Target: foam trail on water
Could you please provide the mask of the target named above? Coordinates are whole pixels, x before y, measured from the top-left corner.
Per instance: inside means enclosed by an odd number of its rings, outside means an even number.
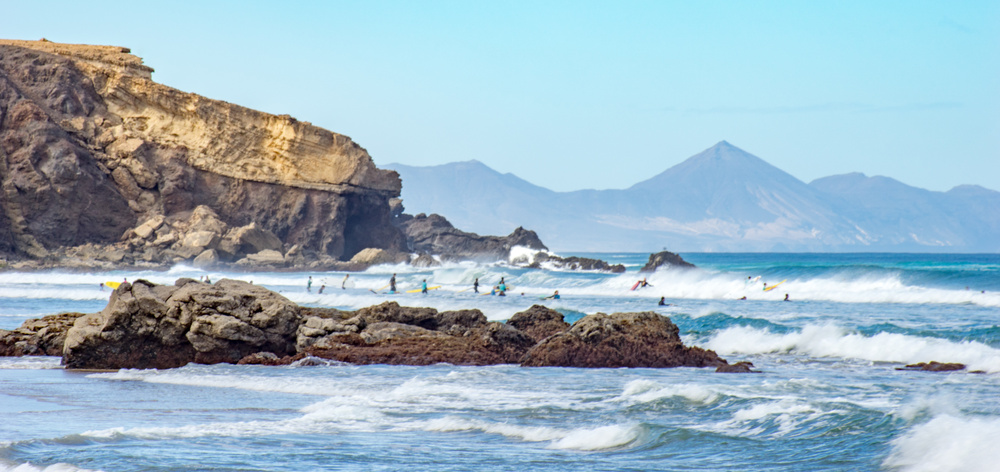
[[[832,324],[810,324],[798,331],[782,334],[773,333],[769,330],[742,326],[727,328],[711,336],[703,346],[723,354],[760,354],[789,352],[824,358],[862,359],[870,361],[895,362],[908,364],[933,361],[965,363],[969,370],[980,370],[992,373],[1000,372],[1000,350],[975,341],[952,342],[948,340],[891,333],[880,333],[870,336],[849,332],[843,328]]]

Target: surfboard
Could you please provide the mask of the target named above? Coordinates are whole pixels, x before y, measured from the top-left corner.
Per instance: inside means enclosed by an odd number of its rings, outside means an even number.
[[[772,290],[780,285],[786,281],[788,279],[785,279],[780,282],[764,289],[764,291],[768,291]]]
[[[108,281],[109,282],[105,282],[104,285],[109,287],[113,289],[117,289],[120,285],[122,283],[118,282]]]
[[[631,288],[630,290],[633,291],[637,289],[641,283],[641,281],[637,281]]]
[[[422,292],[422,289],[412,289],[414,290],[409,290],[405,292],[407,293],[418,293]],[[426,288],[428,291],[433,290],[439,289],[442,287],[440,286],[434,286]]]

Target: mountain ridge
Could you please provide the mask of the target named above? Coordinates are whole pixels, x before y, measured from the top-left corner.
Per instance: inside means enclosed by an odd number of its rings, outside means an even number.
[[[647,179],[624,189],[553,191],[531,183],[511,173],[502,174],[477,161],[479,172],[490,176],[490,185],[477,188],[491,194],[492,205],[463,213],[453,202],[467,200],[455,187],[418,167],[391,164],[385,167],[398,171],[403,179],[403,202],[411,212],[436,212],[473,231],[510,232],[506,224],[533,228],[552,249],[578,251],[656,250],[665,246],[681,251],[849,251],[973,251],[1000,252],[1000,192],[973,185],[958,186],[944,193],[913,187],[888,177],[849,173],[804,182],[756,156],[722,140],[711,147]],[[433,167],[438,170],[455,171],[453,163]],[[475,180],[458,173],[448,175],[457,180]],[[528,193],[508,193],[509,188],[529,189]]]

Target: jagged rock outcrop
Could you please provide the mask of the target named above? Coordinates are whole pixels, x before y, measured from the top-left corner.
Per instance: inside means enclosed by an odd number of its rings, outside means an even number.
[[[115,265],[167,264],[199,257],[204,264],[242,261],[249,267],[258,262],[249,256],[269,251],[261,260],[272,266],[308,260],[346,261],[364,248],[404,249],[404,236],[391,222],[390,200],[398,198],[401,184],[396,172],[377,169],[366,151],[348,138],[285,115],[273,115],[180,91],[151,81],[152,69],[123,47],[60,44],[42,41],[0,40],[0,256],[16,259],[64,258],[85,265],[88,257]],[[199,213],[211,213],[220,224],[193,230]]]
[[[556,311],[541,305],[534,305],[525,311],[517,313],[508,320],[507,324],[525,333],[537,342],[547,337],[569,329],[570,325],[564,321],[563,315]]]
[[[62,352],[64,364],[71,369],[168,368],[177,367],[192,363],[234,363],[252,353],[264,351],[284,356],[295,354],[296,333],[301,323],[299,307],[280,295],[265,288],[240,281],[223,279],[213,285],[188,279],[181,279],[173,286],[157,285],[143,280],[122,284],[115,290],[104,311],[79,317],[67,333]]]
[[[520,246],[538,250],[547,250],[535,232],[519,227],[507,237],[483,236],[455,229],[443,216],[436,214],[426,215],[422,213],[415,216],[401,214],[395,222],[404,232],[409,250],[441,256],[445,259],[469,259],[489,261],[507,260],[513,247]]]
[[[666,317],[653,312],[636,313],[617,313],[610,315],[600,313],[587,316],[579,320],[568,330],[546,338],[533,347],[521,361],[523,366],[600,367],[719,367],[727,363],[713,351],[684,346],[679,336],[679,329]]]
[[[508,323],[491,322],[477,309],[439,312],[432,308],[404,307],[393,301],[353,311],[297,306],[279,294],[246,282],[224,279],[213,284],[180,278],[173,286],[157,285],[144,280],[119,285],[103,311],[92,314],[64,314],[26,322],[18,331],[0,332],[0,355],[63,355],[63,365],[75,369],[172,368],[191,363],[228,363],[285,365],[307,359],[364,364],[427,365],[431,364],[486,365],[520,363],[525,366],[598,367],[723,367],[720,372],[750,372],[749,364],[729,366],[712,351],[682,345],[675,325],[667,318],[652,312],[588,315],[570,327],[559,313],[539,305],[514,315]]]
[[[648,262],[640,270],[640,272],[654,272],[659,268],[665,266],[669,267],[690,268],[694,268],[694,265],[684,260],[677,254],[667,251],[663,251],[655,254],[650,254]]]

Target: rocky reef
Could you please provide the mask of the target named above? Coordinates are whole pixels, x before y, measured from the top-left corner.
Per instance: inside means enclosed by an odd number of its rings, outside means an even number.
[[[461,365],[520,364],[526,366],[603,367],[714,367],[721,371],[736,371],[713,351],[682,345],[677,328],[667,317],[651,312],[588,315],[570,326],[557,311],[538,305],[515,315],[506,323],[488,321],[478,309],[439,312],[433,308],[406,307],[390,302],[353,311],[297,306],[279,294],[243,281],[221,280],[213,284],[180,278],[173,286],[157,285],[143,280],[119,285],[103,311],[90,314],[64,314],[28,321],[17,331],[0,331],[0,355],[61,355],[65,366],[76,369],[171,368],[193,363],[231,363],[281,365],[316,358],[355,364],[385,364],[424,365],[442,363]]]
[[[415,216],[401,214],[397,219],[396,223],[403,231],[406,237],[408,249],[412,252],[437,255],[446,260],[463,260],[478,259],[489,262],[508,259],[512,248],[519,246],[537,250],[547,249],[535,232],[520,227],[506,237],[490,236],[482,236],[457,229],[443,216],[436,214],[427,215],[422,213]]]
[[[349,138],[284,115],[272,115],[170,88],[152,81],[152,69],[123,47],[59,44],[46,41],[0,40],[0,256],[13,262],[27,261],[25,267],[52,265],[149,266],[195,260],[280,265],[293,263],[300,256],[309,261],[344,262],[367,247],[396,251],[404,249],[404,235],[392,222],[391,200],[399,196],[401,184],[396,172],[376,168],[368,153]]]

